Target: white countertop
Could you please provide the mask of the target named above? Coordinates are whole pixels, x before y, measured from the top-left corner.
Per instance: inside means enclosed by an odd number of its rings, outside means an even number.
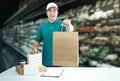
[[[54,77],[41,77],[41,75],[42,73],[37,74],[39,75],[26,76],[28,75],[20,75],[16,72],[15,67],[13,67],[5,71],[0,74],[0,81],[120,81],[120,68],[91,68],[75,67],[46,67],[49,68],[53,68],[51,69],[58,68],[63,68],[64,70],[63,74],[58,78]]]

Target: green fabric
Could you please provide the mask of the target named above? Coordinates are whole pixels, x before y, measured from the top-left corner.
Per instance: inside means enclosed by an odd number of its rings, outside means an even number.
[[[56,31],[60,32],[61,30],[62,25],[61,27],[62,22],[63,21],[61,21],[57,19],[58,20],[56,20],[52,23],[48,21],[47,21],[43,23],[39,26],[38,31],[36,38],[36,41],[41,42],[43,41],[43,46],[42,61],[43,65],[48,66],[52,66],[53,64],[52,60],[53,58],[53,54],[52,56],[53,52],[52,49],[53,51],[53,32]],[[65,28],[64,26],[63,31],[66,31],[66,27]]]

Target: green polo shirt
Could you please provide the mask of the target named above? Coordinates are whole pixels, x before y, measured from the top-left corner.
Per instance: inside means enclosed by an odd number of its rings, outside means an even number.
[[[51,23],[52,22],[47,21],[43,23],[39,26],[38,31],[36,38],[36,41],[41,42],[43,41],[43,46],[42,61],[43,65],[48,66],[52,66],[53,64],[52,60],[53,58],[53,54],[52,56],[53,52],[53,32],[56,32],[54,31],[58,32],[62,31],[61,30],[62,25],[61,27],[62,22],[63,21],[61,21],[57,19],[55,21]],[[64,26],[63,31],[66,31],[66,29]]]

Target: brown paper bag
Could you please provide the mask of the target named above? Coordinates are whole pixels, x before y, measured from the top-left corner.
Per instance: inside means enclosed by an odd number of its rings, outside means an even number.
[[[78,66],[79,61],[79,57],[78,50],[79,50],[78,45],[79,47],[78,42],[78,32],[54,32],[53,35],[53,65],[58,66]]]

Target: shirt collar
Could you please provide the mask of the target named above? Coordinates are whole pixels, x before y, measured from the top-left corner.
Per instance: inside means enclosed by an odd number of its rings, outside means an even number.
[[[57,18],[54,22],[51,22],[48,20],[49,25],[50,24],[55,24],[59,21],[58,20]]]

